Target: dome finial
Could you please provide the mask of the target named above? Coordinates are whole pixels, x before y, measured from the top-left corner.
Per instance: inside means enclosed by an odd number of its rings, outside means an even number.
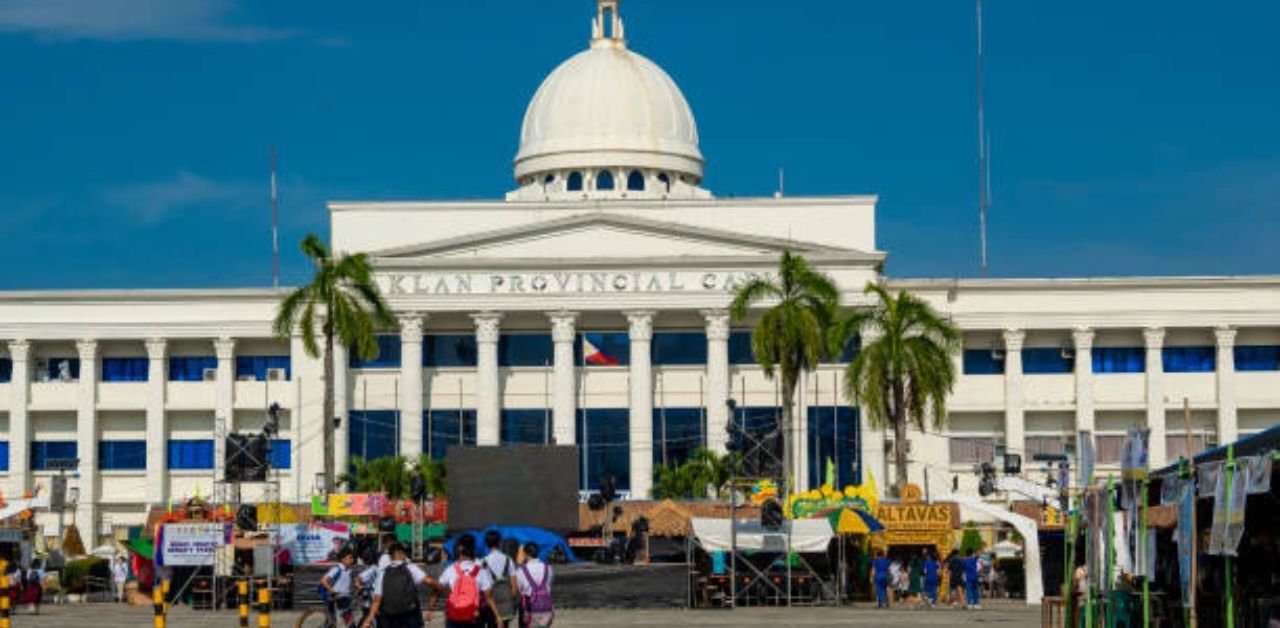
[[[626,43],[623,22],[619,13],[619,7],[621,0],[597,0],[598,12],[592,23],[592,46],[605,45],[625,48]]]

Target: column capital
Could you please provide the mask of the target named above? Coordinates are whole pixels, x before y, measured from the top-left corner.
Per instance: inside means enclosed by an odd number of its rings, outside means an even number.
[[[1214,331],[1218,348],[1228,349],[1234,347],[1237,330],[1232,326],[1224,326],[1217,327]]]
[[[167,354],[167,340],[163,338],[151,338],[144,341],[144,343],[149,359],[156,360],[161,360],[166,358]]]
[[[228,337],[221,337],[213,341],[216,357],[220,360],[229,360],[234,358],[234,350],[236,342],[235,339]]]
[[[81,360],[91,360],[96,359],[98,351],[98,344],[97,340],[91,339],[81,339],[76,342],[77,351]]]
[[[476,333],[477,341],[483,343],[497,343],[500,335],[500,325],[503,315],[499,312],[482,312],[471,315],[476,327]]]
[[[401,334],[402,342],[421,342],[423,334],[423,329],[428,316],[424,314],[416,312],[410,312],[398,316],[399,326]]]
[[[1147,349],[1158,349],[1162,348],[1166,332],[1165,328],[1155,327],[1148,327],[1143,330],[1143,335],[1145,343]]]
[[[651,310],[635,310],[623,312],[629,323],[629,335],[631,341],[650,341],[652,337],[655,312]]]
[[[704,317],[706,321],[706,333],[708,340],[723,341],[728,339],[731,333],[730,320],[730,316],[727,310],[716,309],[710,310],[702,310],[701,313]]]
[[[1077,326],[1072,331],[1072,336],[1074,348],[1078,351],[1091,350],[1095,336],[1095,332],[1092,328],[1085,326]]]
[[[575,312],[561,310],[547,313],[547,316],[551,323],[552,327],[552,336],[553,342],[559,343],[574,342],[576,323],[580,315]]]
[[[29,360],[30,356],[31,343],[27,340],[23,339],[16,339],[8,342],[8,350],[11,358],[14,362],[25,361]]]
[[[1003,338],[1006,351],[1021,351],[1025,338],[1026,334],[1025,330],[1013,328],[1010,328],[1003,331]]]

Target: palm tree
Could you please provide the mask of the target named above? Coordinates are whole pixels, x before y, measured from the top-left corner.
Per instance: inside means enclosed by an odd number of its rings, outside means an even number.
[[[907,482],[906,434],[908,423],[923,431],[929,417],[935,430],[944,426],[946,419],[945,401],[955,382],[956,374],[952,357],[961,347],[961,332],[924,301],[904,291],[894,295],[878,283],[869,283],[863,292],[876,295],[877,303],[870,308],[857,310],[831,329],[832,348],[843,347],[860,332],[868,332],[873,339],[863,346],[847,368],[844,383],[846,396],[866,412],[872,427],[891,425],[894,431],[895,489],[899,495]]]
[[[352,470],[341,477],[342,482],[355,492],[371,492],[384,493],[389,499],[401,499],[408,496],[412,472],[406,459],[400,456],[385,456],[366,461],[359,457],[352,458]]]
[[[704,447],[694,450],[687,460],[678,465],[667,465],[658,468],[653,494],[656,499],[699,499],[707,497],[709,487],[716,498],[720,497],[731,476],[731,470],[737,463],[736,453],[719,456]]]
[[[782,400],[782,426],[784,437],[784,467],[789,478],[799,477],[800,466],[798,440],[795,436],[794,401],[800,373],[817,366],[827,347],[826,335],[836,316],[839,302],[839,292],[832,280],[810,266],[804,258],[787,251],[782,254],[777,277],[753,279],[738,288],[730,307],[730,315],[736,322],[744,319],[752,305],[762,302],[770,303],[771,307],[762,313],[750,336],[753,356],[770,379],[779,377]]]
[[[289,293],[280,304],[272,329],[278,337],[287,338],[299,327],[306,353],[313,358],[320,358],[324,368],[323,431],[325,490],[331,493],[334,487],[334,372],[333,357],[335,343],[340,341],[362,359],[370,360],[377,357],[378,349],[375,332],[379,329],[394,327],[395,319],[372,278],[372,267],[365,254],[343,255],[335,259],[326,245],[314,234],[309,234],[301,241],[301,250],[317,267],[312,282]],[[323,349],[317,339],[317,330],[323,335]]]

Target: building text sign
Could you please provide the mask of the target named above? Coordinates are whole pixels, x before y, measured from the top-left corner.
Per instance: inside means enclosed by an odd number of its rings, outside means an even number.
[[[383,294],[390,296],[403,295],[532,294],[623,293],[722,292],[731,291],[753,279],[771,277],[770,273],[751,271],[703,271],[678,270],[674,271],[548,271],[439,273],[435,272],[380,272],[375,277]]]
[[[953,504],[887,504],[881,503],[875,510],[875,517],[890,530],[936,530],[943,529],[950,530],[953,526]]]

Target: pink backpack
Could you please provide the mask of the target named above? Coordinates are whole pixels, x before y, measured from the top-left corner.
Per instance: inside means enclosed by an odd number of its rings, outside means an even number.
[[[473,622],[479,617],[480,603],[480,593],[477,578],[481,568],[477,565],[469,572],[464,571],[460,564],[454,564],[456,578],[451,587],[446,604],[446,617],[453,621],[467,623]]]

